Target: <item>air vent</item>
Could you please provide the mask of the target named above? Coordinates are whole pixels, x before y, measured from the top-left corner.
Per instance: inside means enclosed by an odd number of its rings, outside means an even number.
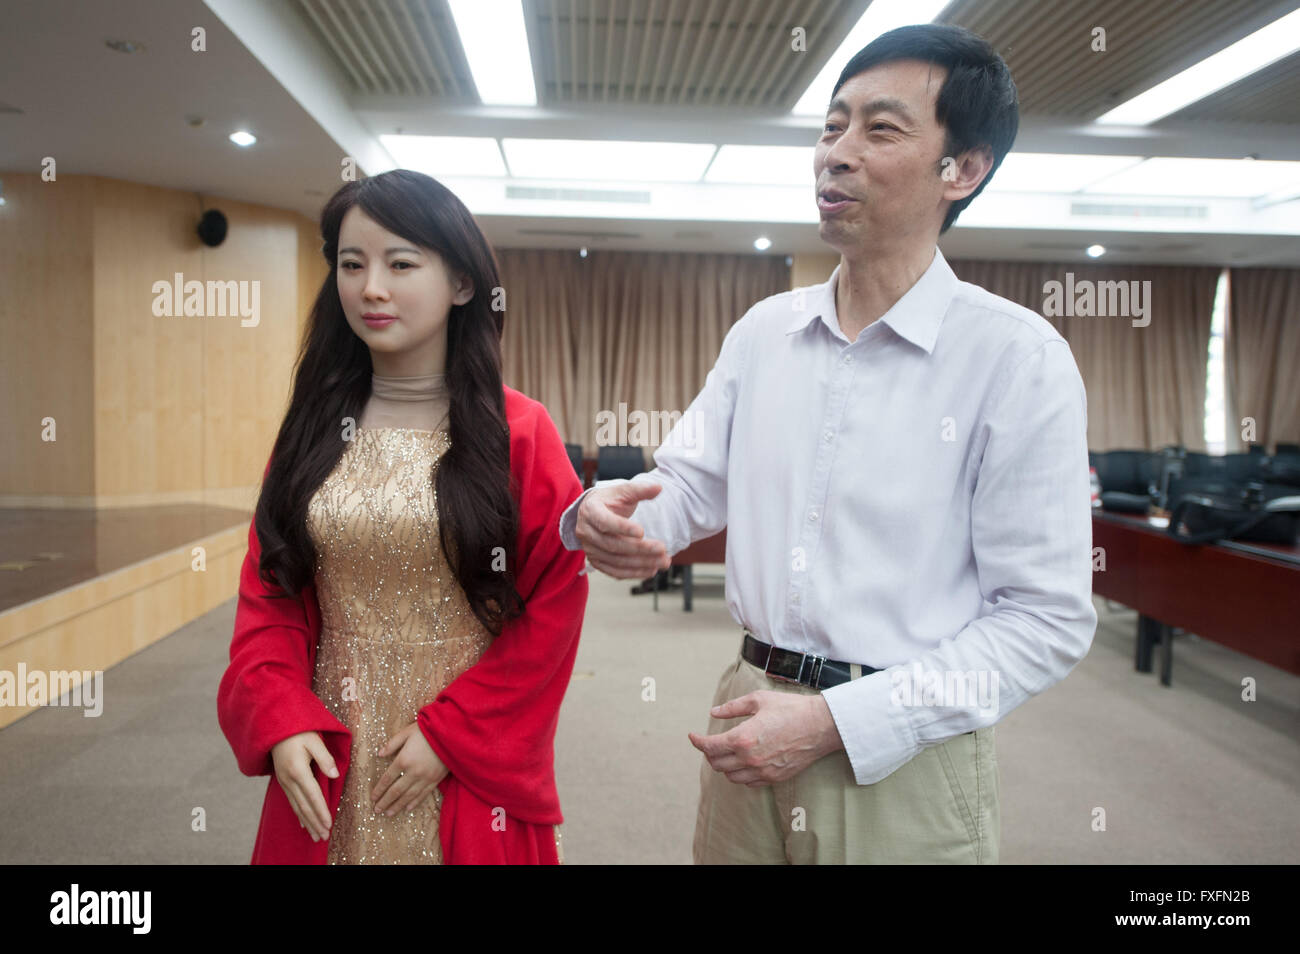
[[[551,188],[511,185],[506,185],[506,198],[557,201],[573,201],[650,204],[651,199],[649,191],[626,191],[568,188]]]
[[[1079,216],[1118,216],[1155,218],[1202,219],[1208,217],[1208,208],[1202,205],[1191,206],[1126,204],[1083,202],[1071,202],[1071,214]]]

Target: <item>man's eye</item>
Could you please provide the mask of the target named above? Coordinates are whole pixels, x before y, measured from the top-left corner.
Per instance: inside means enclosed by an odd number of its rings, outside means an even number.
[[[415,267],[409,263],[403,261],[393,262],[394,268],[398,265],[402,265],[408,268]]]
[[[873,124],[871,128],[873,131],[877,129],[891,130],[895,128],[891,125],[886,123],[878,122]]]
[[[836,124],[832,123],[826,123],[824,126],[824,132],[829,132],[837,128]]]

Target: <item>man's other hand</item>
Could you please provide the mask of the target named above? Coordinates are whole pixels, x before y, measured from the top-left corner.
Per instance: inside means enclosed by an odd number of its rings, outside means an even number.
[[[639,502],[655,497],[663,489],[660,484],[647,481],[630,481],[626,483],[595,489],[586,496],[579,508],[575,529],[575,535],[593,567],[613,577],[623,579],[643,579],[669,567],[671,562],[663,542],[646,539],[644,529],[630,519]]]
[[[821,694],[807,695],[759,689],[713,708],[710,715],[723,720],[749,716],[746,720],[724,732],[708,736],[687,733],[691,743],[705,755],[712,769],[724,773],[730,781],[752,787],[777,783],[793,777],[819,759],[844,746],[827,703]]]

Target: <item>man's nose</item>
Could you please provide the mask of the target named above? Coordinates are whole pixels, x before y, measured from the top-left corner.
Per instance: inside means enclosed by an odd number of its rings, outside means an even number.
[[[860,161],[860,157],[855,146],[846,134],[838,139],[826,153],[824,159],[825,167],[828,172],[845,172],[854,170]]]

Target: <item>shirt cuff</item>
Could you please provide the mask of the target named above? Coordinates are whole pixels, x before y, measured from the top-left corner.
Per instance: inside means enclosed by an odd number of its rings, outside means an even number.
[[[889,669],[823,690],[822,695],[829,708],[851,764],[857,784],[870,784],[880,781],[904,765],[922,750],[907,719],[907,708],[892,703],[892,685]]]
[[[561,515],[558,525],[558,530],[562,543],[567,550],[573,551],[582,549],[580,542],[576,539],[576,525],[579,507],[584,498],[594,490],[604,486],[628,482],[624,479],[610,479],[596,482],[592,486],[583,491]]]
[[[563,545],[569,551],[582,549],[575,535],[576,523],[579,509],[581,502],[594,487],[583,491],[562,514],[558,523],[559,534]]]

